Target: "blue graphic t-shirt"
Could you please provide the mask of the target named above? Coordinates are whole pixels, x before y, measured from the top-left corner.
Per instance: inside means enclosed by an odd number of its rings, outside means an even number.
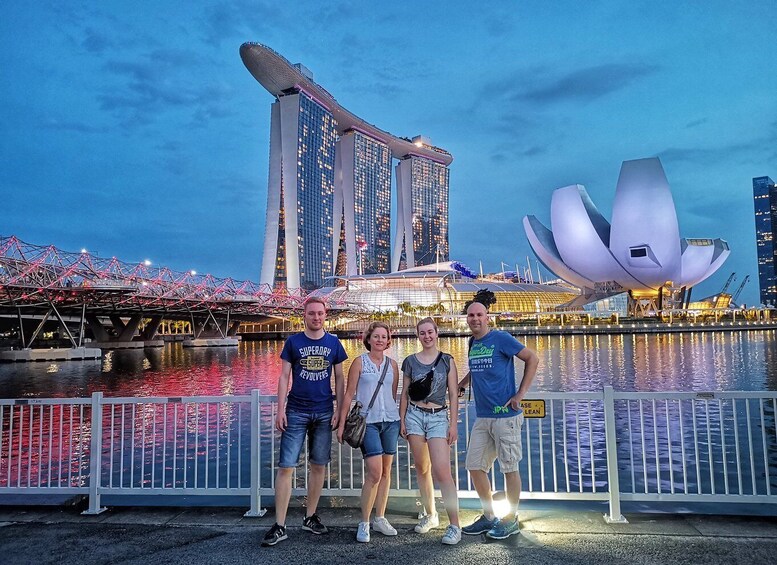
[[[469,353],[469,369],[471,373],[471,383],[475,396],[477,417],[500,418],[513,416],[522,412],[504,406],[517,391],[515,379],[514,356],[526,347],[508,333],[500,330],[492,330],[480,340],[473,340]]]
[[[298,333],[287,338],[280,356],[284,360],[289,362],[292,367],[292,385],[288,396],[287,407],[300,411],[309,412],[326,412],[331,411],[333,398],[331,380],[332,366],[343,362],[347,357],[345,350],[337,337],[328,333],[318,340],[310,339],[303,333]]]

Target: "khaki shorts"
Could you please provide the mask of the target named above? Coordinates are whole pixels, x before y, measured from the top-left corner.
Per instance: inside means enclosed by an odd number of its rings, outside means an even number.
[[[524,419],[523,413],[507,418],[477,418],[471,432],[466,460],[466,470],[490,471],[495,459],[499,461],[501,472],[506,473],[518,471],[518,465],[522,457],[522,445],[521,432]]]

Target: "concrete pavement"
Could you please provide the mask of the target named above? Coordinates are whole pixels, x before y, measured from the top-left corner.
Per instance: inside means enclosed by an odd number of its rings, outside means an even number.
[[[777,562],[777,517],[712,516],[692,514],[627,514],[628,524],[606,524],[600,511],[524,507],[521,513],[521,534],[499,542],[466,535],[458,546],[443,546],[440,542],[444,527],[421,536],[412,530],[418,519],[409,503],[389,506],[388,518],[400,533],[392,538],[373,532],[371,544],[355,543],[355,528],[359,512],[353,507],[326,507],[318,513],[331,532],[319,537],[301,529],[302,507],[291,508],[288,522],[290,539],[270,548],[260,548],[261,537],[273,521],[272,509],[263,518],[244,518],[245,508],[112,508],[98,516],[82,516],[77,510],[48,507],[0,507],[0,563],[17,564],[71,563],[184,564],[329,563],[347,565],[378,561],[412,564],[430,562],[540,565],[547,564],[682,564],[715,563],[758,565]],[[463,510],[461,523],[468,524],[479,515],[475,510]]]

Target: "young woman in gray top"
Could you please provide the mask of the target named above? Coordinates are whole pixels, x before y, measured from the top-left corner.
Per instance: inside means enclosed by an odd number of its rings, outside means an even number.
[[[458,377],[455,363],[451,355],[438,351],[438,328],[432,318],[425,318],[416,325],[417,335],[423,350],[407,357],[402,363],[403,389],[400,401],[400,433],[409,443],[413,454],[419,488],[426,514],[415,528],[417,533],[426,533],[440,524],[433,495],[433,478],[440,488],[450,523],[442,539],[442,543],[452,545],[457,544],[461,538],[456,487],[451,472],[450,446],[455,444],[457,439],[458,405]],[[422,379],[433,369],[434,373],[430,393],[422,400],[410,400],[407,389],[412,382]]]

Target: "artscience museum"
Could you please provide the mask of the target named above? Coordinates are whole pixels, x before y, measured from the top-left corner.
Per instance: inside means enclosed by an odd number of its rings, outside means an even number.
[[[524,217],[523,224],[529,242],[538,259],[557,276],[582,289],[581,302],[593,300],[627,290],[633,302],[655,310],[686,305],[690,299],[690,289],[713,274],[731,254],[727,242],[721,239],[693,238],[680,237],[676,209],[666,176],[658,157],[623,162],[617,184],[610,223],[598,210],[583,185],[572,185],[554,190],[551,201],[551,230],[532,215]]]

